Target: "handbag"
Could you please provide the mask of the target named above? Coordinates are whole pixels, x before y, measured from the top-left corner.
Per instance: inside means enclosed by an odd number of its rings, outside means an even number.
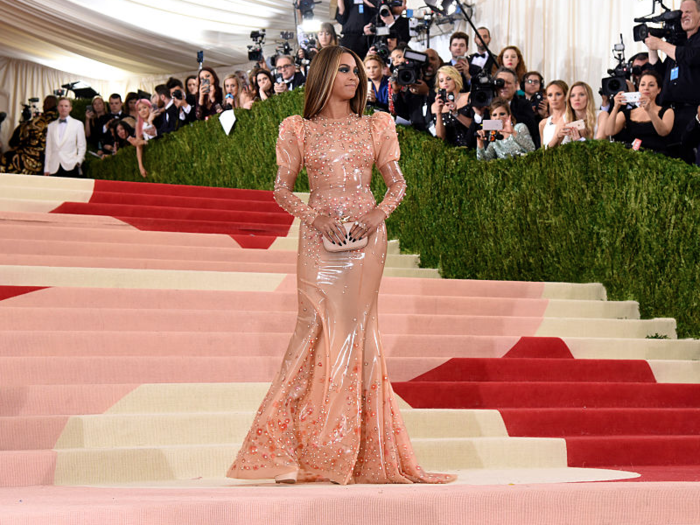
[[[333,244],[324,234],[322,237],[324,247],[327,251],[332,253],[357,250],[365,247],[368,243],[368,235],[361,239],[357,239],[353,241],[349,239],[349,234],[355,222],[344,222],[342,224],[345,230],[345,244]]]

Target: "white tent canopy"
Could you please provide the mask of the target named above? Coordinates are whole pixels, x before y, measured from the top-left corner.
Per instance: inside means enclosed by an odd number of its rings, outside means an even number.
[[[42,98],[66,82],[83,79],[104,95],[114,92],[124,93],[140,88],[151,91],[154,85],[174,74],[180,76],[196,69],[196,52],[204,49],[206,63],[222,72],[238,67],[249,68],[247,53],[250,31],[266,28],[268,37],[266,53],[273,53],[279,31],[294,31],[293,0],[25,0],[0,0],[0,110],[8,113],[8,123],[3,123],[0,138],[5,143],[9,132],[18,122],[22,102],[32,96]],[[496,53],[507,44],[518,45],[523,52],[528,68],[541,71],[546,79],[561,78],[570,83],[576,80],[585,80],[597,91],[600,79],[614,65],[610,50],[623,32],[628,56],[645,49],[643,45],[632,42],[633,18],[650,13],[653,0],[472,0],[475,25],[490,27],[493,37],[492,50]],[[449,59],[447,38],[454,29],[473,33],[463,21],[454,25],[432,26],[430,46]],[[315,9],[316,19],[329,20],[329,0],[323,0]],[[417,9],[424,3],[420,0],[409,0],[409,7]],[[682,0],[666,0],[666,6],[677,8]],[[426,42],[411,42],[412,47],[423,50]]]

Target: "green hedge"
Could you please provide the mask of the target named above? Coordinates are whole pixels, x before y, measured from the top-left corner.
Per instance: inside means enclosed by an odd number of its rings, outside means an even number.
[[[680,162],[650,153],[628,151],[620,145],[594,141],[573,144],[509,160],[479,163],[472,152],[447,147],[440,141],[409,128],[399,128],[402,156],[401,164],[409,186],[407,197],[388,222],[391,237],[400,238],[403,251],[420,254],[423,266],[438,267],[446,278],[582,282],[603,282],[612,300],[638,299],[643,317],[676,317],[680,337],[700,336],[700,199],[700,171]],[[148,145],[144,157],[150,181],[213,186],[272,189],[276,170],[274,148],[278,124],[285,116],[301,112],[303,96],[298,91],[256,104],[250,112],[239,111],[235,130],[227,138],[216,119],[200,122]],[[124,150],[113,158],[89,161],[90,177],[140,181],[134,151]],[[379,199],[385,191],[380,178],[376,176],[372,187]],[[299,177],[296,190],[308,190],[306,177]]]

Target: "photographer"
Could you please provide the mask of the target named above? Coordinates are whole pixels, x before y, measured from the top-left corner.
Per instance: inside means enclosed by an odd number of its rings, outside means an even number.
[[[379,5],[378,20],[374,20],[364,27],[364,34],[370,36],[376,34],[376,26],[383,27],[389,31],[388,39],[396,39],[394,47],[400,42],[407,44],[411,39],[408,19],[401,16],[406,9],[406,0],[389,1],[387,0],[377,0]],[[389,45],[390,50],[394,49]]]
[[[489,108],[490,117],[494,120],[501,120],[503,128],[499,131],[489,132],[482,130],[477,131],[477,160],[488,160],[501,159],[517,155],[523,155],[535,150],[535,145],[526,125],[517,123],[511,112],[510,105],[507,100],[500,98],[495,98]]]
[[[462,88],[462,79],[458,70],[451,66],[444,66],[438,70],[438,80],[437,95],[431,107],[431,111],[435,118],[435,126],[436,136],[455,146],[468,146],[468,131],[472,121],[468,104],[469,100],[469,94],[461,92]]]
[[[517,75],[514,71],[504,67],[497,69],[496,78],[503,80],[504,85],[498,91],[498,96],[504,98],[509,101],[511,111],[517,122],[522,123],[526,125],[537,148],[540,148],[540,138],[537,125],[531,103],[523,97],[517,96],[516,92],[518,88],[518,80]]]
[[[700,36],[697,32],[700,28],[700,0],[686,0],[681,3],[681,28],[686,34],[687,39],[684,44],[676,46],[654,36],[648,36],[644,41],[649,50],[649,61],[663,77],[662,104],[673,104],[676,112],[676,122],[669,142],[679,142],[682,131],[686,128],[693,117],[700,100]],[[692,152],[686,149],[681,151],[668,152],[674,156],[678,156],[689,162],[693,162]],[[658,51],[665,53],[667,57],[663,62],[659,61]]]
[[[616,135],[624,129],[628,130],[628,136],[633,140],[640,140],[643,148],[660,153],[667,153],[667,138],[674,126],[675,117],[674,110],[667,106],[659,106],[658,100],[662,91],[660,75],[655,70],[650,70],[643,73],[640,79],[640,96],[639,107],[631,109],[627,106],[626,96],[624,92],[617,93],[614,98],[614,106],[606,124],[606,135],[611,136]]]
[[[187,101],[186,91],[182,82],[178,79],[172,77],[167,80],[166,86],[169,91],[173,106],[177,109],[174,112],[174,130],[178,130],[185,125],[195,121],[196,119],[194,108]]]
[[[274,87],[275,94],[279,94],[303,86],[305,82],[305,77],[301,72],[297,72],[292,57],[287,55],[278,55],[275,61],[275,65],[277,72]]]
[[[57,98],[51,94],[43,100],[43,113],[32,116],[30,105],[24,105],[23,117],[27,116],[13,132],[9,145],[12,149],[0,156],[0,173],[15,173],[39,175],[43,170],[48,124],[58,119]]]
[[[342,26],[342,36],[340,41],[340,45],[352,50],[362,58],[367,54],[368,48],[368,44],[367,39],[364,33],[364,28],[374,20],[377,11],[375,3],[369,0],[365,0],[360,4],[356,4],[354,0],[338,0],[337,5],[336,21]]]
[[[639,81],[643,72],[654,67],[649,62],[649,54],[645,52],[640,52],[633,56],[629,61],[631,68],[631,80],[635,86],[635,91],[639,91]]]
[[[525,98],[531,103],[533,111],[535,114],[535,119],[538,126],[540,121],[548,116],[548,109],[544,87],[544,80],[541,74],[536,71],[531,71],[524,74],[521,81],[521,89],[525,94]]]

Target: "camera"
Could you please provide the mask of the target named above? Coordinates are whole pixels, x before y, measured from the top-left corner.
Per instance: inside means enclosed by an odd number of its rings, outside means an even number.
[[[248,50],[248,60],[256,62],[263,60],[263,52],[262,47],[264,43],[266,34],[266,29],[262,29],[258,31],[253,31],[249,34],[254,44],[247,46]]]
[[[438,95],[445,103],[450,102],[454,102],[455,98],[455,97],[454,93],[449,92],[448,93],[446,89],[440,89],[439,88]]]
[[[664,39],[671,44],[676,46],[684,43],[687,38],[686,32],[681,28],[681,11],[667,9],[661,0],[653,0],[654,12],[657,1],[660,5],[664,12],[656,16],[650,16],[633,19],[640,24],[633,28],[633,37],[636,42],[644,41],[649,35]],[[662,27],[650,27],[647,23],[660,23]]]
[[[174,91],[173,90],[172,96],[173,98],[181,101],[185,99],[185,97],[183,91],[179,89],[178,89]]]
[[[497,90],[504,87],[505,83],[502,79],[497,78],[495,79],[482,70],[482,71],[479,75],[472,77],[471,90],[470,89],[471,97],[471,106],[474,107],[480,108],[489,106],[492,102]]]
[[[403,1],[391,0],[382,0],[382,1],[379,7],[379,16],[384,17],[393,16],[391,8],[396,7],[403,7]]]
[[[386,37],[383,37],[376,40],[374,46],[376,50],[376,54],[387,64],[391,53],[389,49]]]
[[[399,85],[404,86],[415,84],[421,77],[422,69],[428,61],[428,56],[423,53],[406,49],[404,53],[404,63],[399,66],[398,67],[395,72],[396,81]]]
[[[610,76],[602,79],[600,94],[612,98],[617,93],[621,91],[627,91],[627,86],[626,81],[631,78],[631,71],[625,59],[624,51],[625,47],[622,34],[620,34],[620,44],[615,44],[613,48],[613,55],[617,62],[616,67],[607,71]]]
[[[28,98],[28,104],[22,104],[23,109],[21,113],[22,121],[25,122],[30,120],[39,113],[37,105],[39,103],[40,99],[36,97]]]
[[[536,111],[540,103],[543,102],[544,98],[541,92],[539,91],[532,96],[531,103],[533,107],[534,110]]]

